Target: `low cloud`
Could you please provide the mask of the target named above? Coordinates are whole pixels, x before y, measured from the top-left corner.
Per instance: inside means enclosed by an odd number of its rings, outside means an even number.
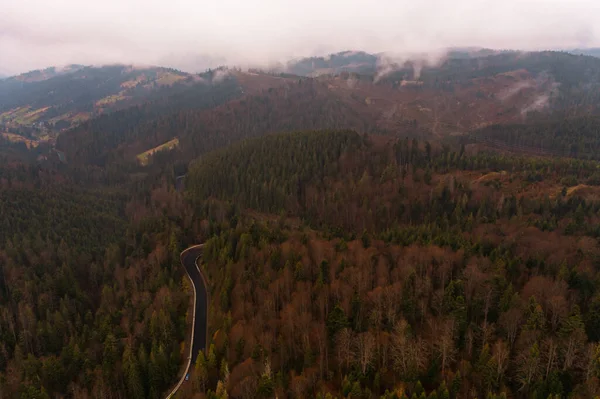
[[[360,0],[306,0],[299,6],[286,0],[224,0],[217,2],[182,0],[161,1],[155,0],[106,0],[99,2],[72,0],[3,0],[0,15],[0,71],[15,73],[55,65],[78,64],[125,63],[163,65],[194,72],[226,64],[246,67],[270,65],[303,56],[322,55],[347,49],[392,54],[400,60],[408,54],[436,53],[440,48],[470,46],[532,50],[600,46],[598,24],[600,8],[596,0],[506,0],[502,2],[486,0],[426,0],[420,1],[380,0],[375,4]],[[422,64],[415,64],[414,71],[417,77]]]
[[[412,71],[412,76],[406,77],[410,80],[419,80],[423,67],[432,67],[440,65],[446,58],[447,54],[447,50],[443,49],[431,49],[427,52],[422,52],[418,53],[412,52],[399,52],[395,53],[391,52],[387,52],[379,55],[377,66],[377,72],[374,79],[375,83],[387,76],[397,71],[409,67]]]
[[[551,98],[557,94],[560,84],[556,82],[551,81],[546,83],[543,92],[539,94],[525,107],[521,111],[521,115],[525,116],[530,112],[536,111],[540,111],[550,106],[550,102]]]
[[[215,84],[221,83],[223,81],[229,76],[230,76],[230,71],[227,69],[219,69],[215,71],[214,72],[212,76],[212,83]]]
[[[549,105],[549,102],[550,98],[549,94],[544,93],[536,97],[528,106],[524,108],[521,112],[522,115],[525,115],[530,112],[535,111],[539,111],[543,109]]]
[[[499,100],[503,102],[508,100],[518,94],[525,89],[532,88],[536,86],[534,82],[528,81],[522,81],[518,82],[504,90],[499,93],[498,96]]]

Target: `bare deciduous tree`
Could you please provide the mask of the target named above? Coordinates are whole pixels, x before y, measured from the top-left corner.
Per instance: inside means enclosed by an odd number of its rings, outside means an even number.
[[[362,373],[366,374],[367,369],[372,363],[375,356],[375,337],[371,331],[366,331],[368,332],[361,333],[356,337],[355,342],[357,356],[359,361]]]
[[[518,356],[516,361],[517,363],[517,380],[520,385],[519,391],[526,391],[538,377],[540,373],[541,361],[540,350],[538,344],[534,343],[529,349],[521,352]]]
[[[337,333],[336,338],[336,346],[338,361],[338,365],[340,369],[340,375],[341,373],[341,368],[344,363],[347,370],[352,362],[353,364],[355,357],[355,352],[353,346],[353,336],[352,331],[347,328],[344,328]]]
[[[416,375],[424,368],[427,363],[427,356],[426,347],[423,341],[418,338],[414,338],[410,336],[410,325],[403,319],[396,323],[392,338],[392,356],[394,367],[402,376],[407,376]]]
[[[456,349],[454,344],[455,334],[455,321],[452,319],[447,319],[442,321],[436,320],[429,320],[432,325],[432,330],[436,338],[434,344],[437,353],[441,360],[441,369],[442,373],[445,371],[447,366],[454,360]]]
[[[496,382],[499,384],[502,380],[507,369],[509,360],[510,352],[507,346],[503,340],[499,340],[494,344],[493,353],[493,358],[495,362],[496,366]]]
[[[580,356],[584,348],[587,337],[584,331],[580,328],[569,333],[565,338],[562,345],[561,349],[561,353],[563,360],[563,365],[562,369],[565,371],[573,367],[580,360]]]
[[[502,327],[506,331],[509,344],[511,348],[514,344],[523,318],[523,312],[518,308],[511,308],[500,316],[499,322]]]

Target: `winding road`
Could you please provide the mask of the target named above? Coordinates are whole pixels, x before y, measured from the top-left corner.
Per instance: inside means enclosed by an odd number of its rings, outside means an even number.
[[[202,255],[203,243],[189,248],[183,251],[180,256],[180,260],[190,279],[194,290],[194,297],[192,329],[191,338],[190,351],[186,368],[179,382],[166,398],[168,399],[175,395],[179,389],[186,380],[186,376],[190,373],[194,366],[199,351],[206,349],[207,339],[207,318],[208,300],[206,282],[197,264],[198,259]]]

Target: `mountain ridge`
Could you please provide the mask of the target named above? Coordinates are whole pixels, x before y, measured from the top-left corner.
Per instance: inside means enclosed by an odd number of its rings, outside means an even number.
[[[194,75],[166,68],[144,69],[132,66],[116,65],[99,68],[74,66],[65,74],[50,68],[43,76],[56,75],[40,81],[40,72],[30,73],[27,78],[39,81],[22,83],[15,79],[0,82],[0,124],[4,125],[4,139],[23,142],[28,146],[44,140],[54,141],[60,132],[59,147],[68,157],[85,163],[89,155],[102,165],[107,159],[136,160],[138,155],[177,138],[188,161],[218,144],[224,145],[238,139],[280,131],[345,128],[362,132],[424,138],[462,136],[490,125],[518,123],[560,115],[567,117],[584,116],[597,111],[600,105],[600,59],[563,52],[499,52],[483,49],[456,49],[457,55],[435,63],[391,60],[384,68],[353,72],[343,69],[360,61],[373,62],[375,56],[362,52],[347,51],[327,60],[305,62],[298,67],[321,70],[325,61],[340,73],[327,73],[313,77],[283,72],[221,68]],[[12,86],[18,96],[14,97],[4,88]],[[315,107],[311,101],[316,101],[322,108]],[[313,75],[304,69],[304,74]]]

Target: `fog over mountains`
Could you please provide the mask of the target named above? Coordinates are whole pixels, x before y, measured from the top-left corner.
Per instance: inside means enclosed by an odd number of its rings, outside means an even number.
[[[282,2],[270,0],[251,2],[231,0],[206,4],[184,0],[172,0],[167,6],[164,2],[133,0],[125,2],[115,0],[93,3],[66,0],[50,3],[39,0],[8,0],[3,2],[0,18],[0,67],[10,75],[53,65],[124,63],[167,66],[195,72],[220,65],[263,66],[303,56],[322,55],[349,49],[362,49],[369,52],[389,52],[394,54],[429,53],[456,46],[478,46],[502,49],[513,48],[528,50],[581,48],[600,46],[597,22],[600,18],[597,3],[592,0],[509,0],[502,2],[466,0],[458,3],[432,0],[418,2],[400,1],[378,1],[377,6],[357,0],[320,2],[313,0],[303,2],[301,7],[292,8]]]

